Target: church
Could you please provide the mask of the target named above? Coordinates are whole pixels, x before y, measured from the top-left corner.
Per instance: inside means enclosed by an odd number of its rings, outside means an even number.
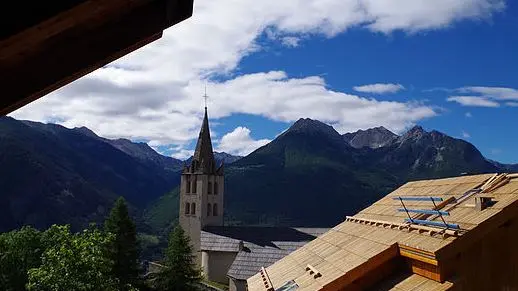
[[[247,291],[247,279],[260,271],[262,267],[267,267],[291,253],[328,230],[324,228],[261,227],[251,226],[224,226],[224,164],[217,165],[213,153],[213,149],[210,135],[207,106],[205,112],[195,151],[190,164],[185,166],[181,176],[179,221],[181,226],[189,236],[194,250],[197,264],[201,267],[204,276],[207,280],[228,285],[231,291]]]

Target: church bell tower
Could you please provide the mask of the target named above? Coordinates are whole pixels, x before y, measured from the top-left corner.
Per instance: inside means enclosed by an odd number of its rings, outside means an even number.
[[[206,226],[223,226],[224,174],[223,164],[217,166],[215,160],[210,136],[207,109],[205,105],[205,112],[195,151],[191,163],[184,167],[181,177],[179,222],[184,231],[189,235],[198,264],[201,265],[200,240],[201,230]]]

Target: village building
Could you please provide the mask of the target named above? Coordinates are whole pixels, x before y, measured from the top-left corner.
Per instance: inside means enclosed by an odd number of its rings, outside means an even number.
[[[208,280],[229,285],[230,291],[245,291],[247,279],[255,274],[261,267],[271,265],[328,230],[323,228],[258,227],[248,226],[224,226],[224,164],[217,165],[213,153],[207,111],[205,106],[205,112],[195,151],[190,164],[185,167],[181,176],[179,221],[181,226],[189,236],[193,247],[198,265],[202,268],[204,277]]]
[[[518,174],[484,174],[443,179],[409,182],[342,223],[270,266],[263,266],[247,282],[249,291],[367,290],[518,290],[518,188]]]

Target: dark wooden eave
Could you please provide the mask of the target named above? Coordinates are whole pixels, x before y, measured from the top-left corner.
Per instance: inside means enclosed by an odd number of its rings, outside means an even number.
[[[0,26],[0,114],[5,115],[99,68],[116,59],[161,37],[163,30],[190,17],[193,9],[193,0],[57,0],[53,1],[14,1],[12,6],[1,10],[0,16],[3,20]]]

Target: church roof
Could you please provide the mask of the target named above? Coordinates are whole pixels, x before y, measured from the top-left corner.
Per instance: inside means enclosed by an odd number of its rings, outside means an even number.
[[[213,174],[222,170],[222,168],[216,170],[216,164],[213,152],[213,149],[211,141],[210,133],[207,110],[206,106],[203,120],[193,157],[191,161],[191,165],[186,170],[187,172],[196,173],[209,174]]]
[[[278,288],[287,282],[294,280],[298,285],[300,290],[322,290],[330,286],[339,286],[343,287],[352,282],[357,282],[366,273],[375,271],[382,264],[394,258],[403,257],[420,260],[436,266],[481,239],[492,229],[496,228],[502,223],[516,215],[518,208],[518,174],[487,174],[483,175],[466,176],[435,180],[429,180],[409,182],[342,223],[291,253],[269,267],[265,266],[265,271],[274,288]],[[433,197],[442,198],[444,202],[433,208],[449,213],[444,219],[449,223],[458,225],[460,230],[447,232],[442,228],[423,226],[404,222],[408,214],[401,210],[402,204],[399,197],[413,198],[418,197],[429,199]],[[259,272],[247,280],[249,291],[265,290],[263,275]],[[410,199],[403,204],[409,209],[430,209],[431,200]],[[482,210],[475,208],[475,197],[484,197],[493,199],[491,205]],[[441,223],[441,218],[435,215],[424,218],[417,218],[414,214],[413,219],[420,219]],[[319,271],[318,276],[313,277],[309,276],[308,266]]]
[[[261,267],[271,265],[328,230],[327,228],[302,228],[280,227],[259,227],[247,226],[225,227],[210,226],[203,229],[201,235],[201,250],[206,251],[229,252],[236,252],[237,256],[226,274],[234,279],[245,280],[252,276],[259,271]],[[240,250],[240,243],[242,240],[242,247]]]

